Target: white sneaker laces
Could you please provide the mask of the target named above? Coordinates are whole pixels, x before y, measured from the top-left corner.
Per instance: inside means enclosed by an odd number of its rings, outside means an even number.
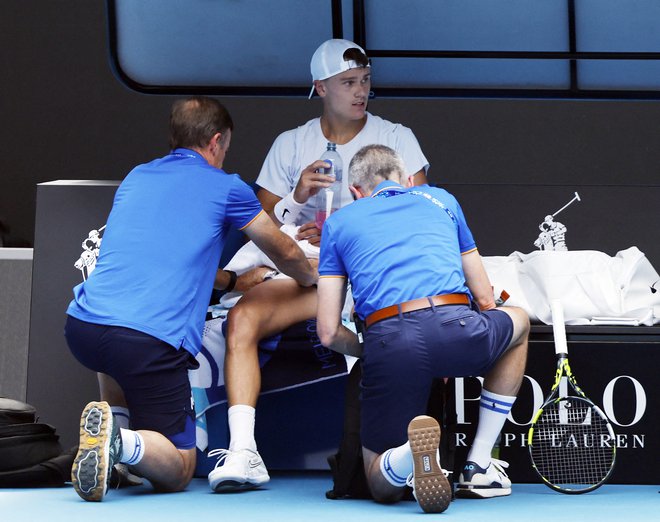
[[[214,449],[208,452],[207,457],[213,457],[218,456],[218,459],[215,465],[214,469],[223,463],[224,463],[228,456],[233,452],[228,449],[223,449],[217,448],[219,449]]]
[[[508,476],[504,469],[509,467],[509,463],[505,461],[499,459],[491,458],[491,463],[497,472],[501,475],[508,478]]]

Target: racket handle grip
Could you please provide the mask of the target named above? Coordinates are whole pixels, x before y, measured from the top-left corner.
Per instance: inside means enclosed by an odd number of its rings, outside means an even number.
[[[567,346],[565,326],[563,307],[560,299],[553,299],[550,304],[551,308],[554,341],[556,354],[567,354],[568,350]]]

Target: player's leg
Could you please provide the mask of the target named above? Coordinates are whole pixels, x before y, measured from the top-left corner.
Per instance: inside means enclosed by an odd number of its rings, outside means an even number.
[[[225,367],[225,381],[229,405],[244,404],[255,407],[260,389],[260,371],[258,357],[258,342],[267,337],[274,335],[299,322],[316,317],[316,290],[312,288],[302,288],[294,280],[268,280],[254,287],[242,297],[229,313],[227,324]]]
[[[316,316],[316,290],[312,288],[302,288],[295,281],[288,279],[276,279],[259,284],[246,293],[230,311],[227,322],[225,365],[225,384],[228,400],[228,420],[230,435],[230,446],[228,450],[217,450],[219,458],[217,466],[209,475],[209,483],[214,491],[231,491],[250,488],[263,484],[269,480],[267,469],[258,453],[254,433],[256,404],[261,385],[261,375],[258,356],[258,341],[276,334],[297,323]]]

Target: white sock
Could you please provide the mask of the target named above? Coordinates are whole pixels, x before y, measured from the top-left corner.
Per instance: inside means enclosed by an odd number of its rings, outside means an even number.
[[[254,434],[255,424],[255,408],[247,405],[233,405],[228,410],[228,421],[230,437],[230,443],[229,450],[236,451],[242,449],[249,449],[253,451],[257,450]]]
[[[409,442],[398,447],[387,450],[382,454],[380,462],[380,470],[382,474],[389,483],[396,487],[401,487],[406,485],[406,479],[413,471],[413,460]]]
[[[138,432],[129,429],[121,428],[120,430],[122,442],[122,454],[120,458],[120,462],[129,465],[135,465],[139,463],[143,457],[145,452],[145,446],[143,438]]]
[[[478,426],[474,441],[468,455],[467,460],[474,462],[483,468],[487,468],[491,460],[491,452],[503,427],[507,417],[517,397],[496,394],[483,388],[481,396]]]
[[[111,411],[113,415],[113,422],[120,428],[130,429],[130,413],[128,408],[117,406],[111,406]]]

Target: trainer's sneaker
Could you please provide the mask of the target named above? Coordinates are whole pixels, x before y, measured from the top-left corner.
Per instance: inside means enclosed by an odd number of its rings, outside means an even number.
[[[121,454],[121,439],[118,426],[113,422],[113,417],[110,407],[107,402],[89,402],[81,414],[79,448],[72,467],[72,479],[73,487],[80,497],[87,501],[101,501],[106,493],[114,464],[118,462]]]
[[[511,482],[503,468],[508,468],[508,463],[501,460],[492,458],[490,463],[486,469],[471,461],[467,461],[459,477],[459,481],[457,487],[456,496],[464,498],[489,498],[501,496],[506,496],[511,494]]]
[[[261,457],[257,451],[246,449],[234,451],[226,449],[215,449],[208,453],[209,457],[217,456],[218,460],[213,470],[209,473],[208,478],[211,489],[217,492],[229,492],[255,488],[267,483],[270,479],[268,472]]]
[[[434,418],[425,415],[416,417],[408,425],[408,437],[413,459],[413,473],[408,482],[413,488],[413,495],[424,512],[431,513],[439,513],[446,510],[452,500],[452,489],[447,478],[447,472],[440,467],[438,447],[440,440],[440,426]]]

